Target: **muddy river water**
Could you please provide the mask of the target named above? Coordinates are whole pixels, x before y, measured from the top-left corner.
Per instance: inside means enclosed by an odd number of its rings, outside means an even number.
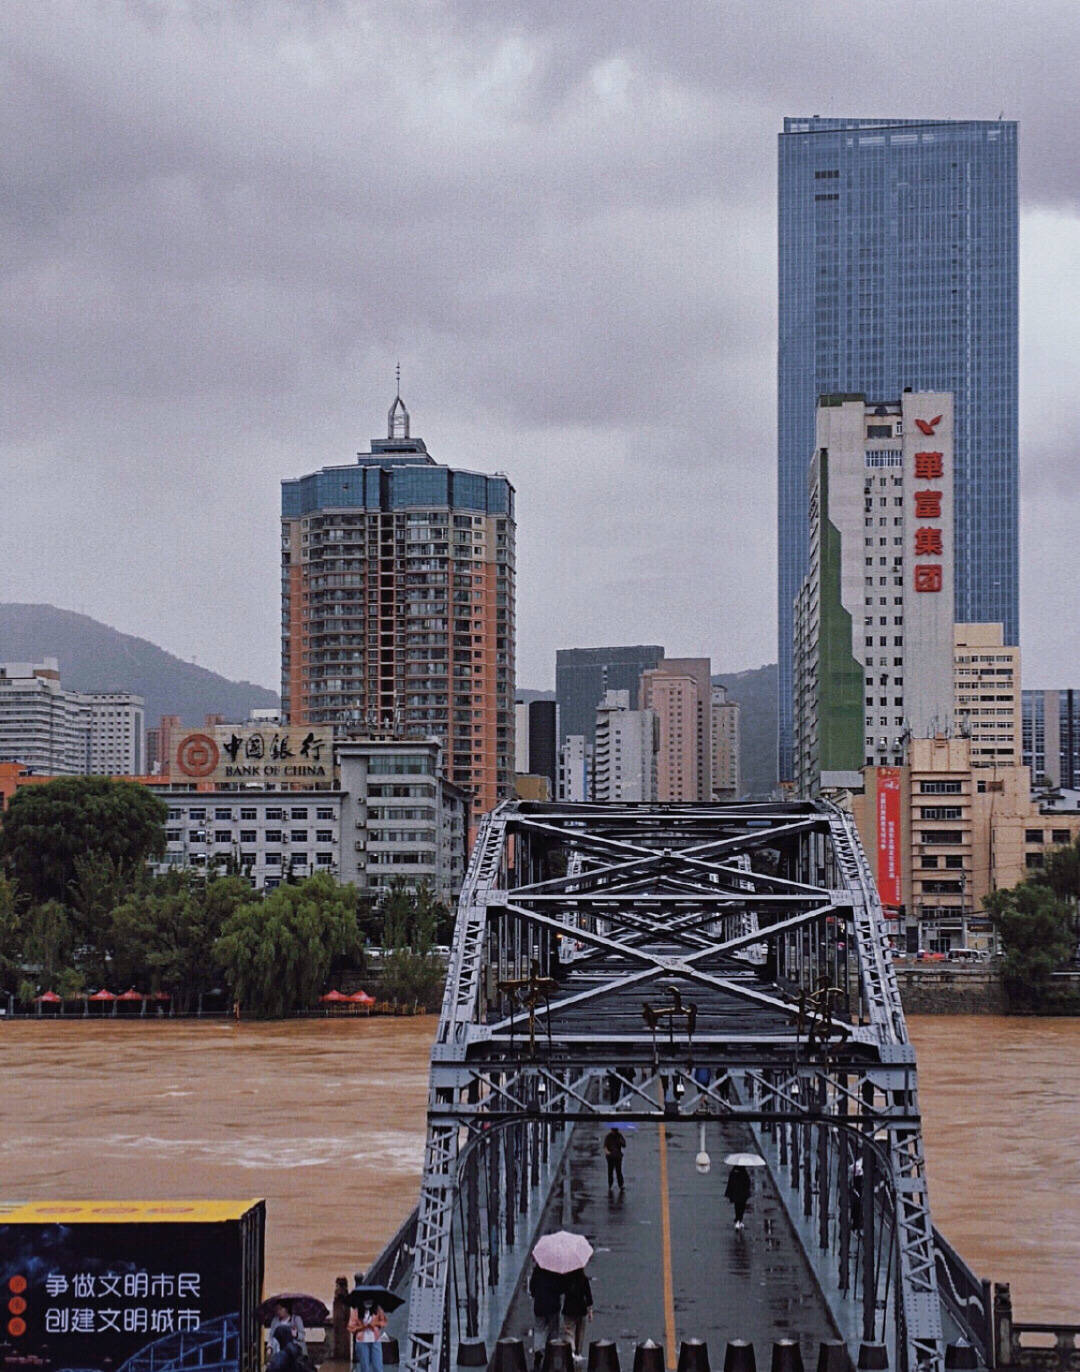
[[[437,1020],[421,1019],[319,1020],[237,1025],[213,1022],[15,1021],[0,1024],[0,1198],[11,1199],[181,1198],[265,1196],[268,1203],[267,1288],[310,1290],[329,1299],[335,1277],[365,1268],[415,1203],[422,1158],[428,1051]],[[1080,1020],[1027,1020],[984,1017],[915,1017],[908,1023],[919,1054],[921,1098],[935,1222],[980,1275],[1011,1281],[1018,1319],[1080,1318]]]

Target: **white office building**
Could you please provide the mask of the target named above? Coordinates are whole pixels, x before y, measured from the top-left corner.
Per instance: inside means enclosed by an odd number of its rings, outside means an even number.
[[[599,802],[654,801],[657,795],[657,757],[659,746],[659,723],[656,713],[650,709],[640,710],[630,709],[630,691],[615,690],[606,692],[597,709],[592,782],[592,798]]]

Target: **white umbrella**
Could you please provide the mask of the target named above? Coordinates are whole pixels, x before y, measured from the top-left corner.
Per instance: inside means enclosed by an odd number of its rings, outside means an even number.
[[[565,1274],[583,1268],[593,1254],[593,1248],[584,1236],[567,1231],[559,1231],[542,1236],[531,1251],[540,1268],[559,1274]]]
[[[733,1153],[724,1158],[725,1165],[732,1166],[740,1166],[746,1168],[764,1167],[766,1164],[764,1159],[755,1153]]]

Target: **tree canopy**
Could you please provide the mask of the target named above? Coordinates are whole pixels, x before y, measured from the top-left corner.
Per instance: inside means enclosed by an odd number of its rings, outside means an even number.
[[[993,892],[984,899],[994,927],[1001,938],[1005,956],[1004,969],[1006,988],[1011,1002],[1031,1007],[1047,994],[1052,973],[1068,960],[1073,950],[1072,914],[1067,904],[1047,885],[1036,882],[1025,882],[1011,889]]]
[[[35,905],[50,900],[67,902],[81,863],[96,857],[131,875],[150,858],[164,853],[167,807],[144,786],[102,777],[59,777],[42,785],[20,787],[12,797],[0,828],[0,857],[25,898]]]
[[[360,944],[357,923],[357,894],[354,887],[339,887],[329,875],[318,874],[301,883],[283,885],[261,900],[253,898],[238,906],[226,920],[213,954],[243,1011],[261,1017],[278,1017],[314,1007],[334,958],[354,953]]]

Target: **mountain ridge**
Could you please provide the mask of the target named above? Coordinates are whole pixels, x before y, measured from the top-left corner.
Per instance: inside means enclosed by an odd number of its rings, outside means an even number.
[[[0,661],[35,662],[49,656],[59,661],[61,685],[69,689],[87,691],[124,690],[144,697],[146,727],[156,727],[161,714],[176,714],[188,725],[201,724],[208,713],[220,713],[228,719],[244,720],[253,708],[275,708],[280,701],[276,692],[251,682],[234,680],[182,659],[146,639],[127,634],[86,615],[47,604],[0,602]]]

